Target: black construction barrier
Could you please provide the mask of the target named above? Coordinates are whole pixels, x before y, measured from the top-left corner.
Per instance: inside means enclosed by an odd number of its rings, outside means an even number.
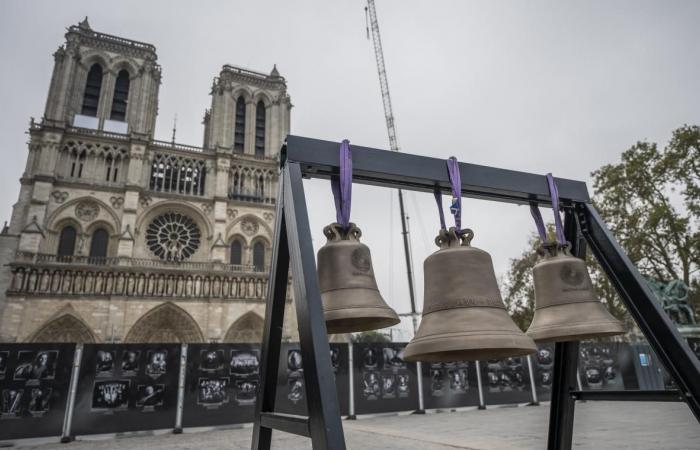
[[[260,346],[251,344],[189,344],[187,351],[187,366],[184,401],[183,427],[193,427],[223,425],[252,422],[259,385]]]
[[[72,425],[73,434],[77,435],[134,431],[173,428],[175,423],[181,348],[180,344],[86,344],[84,347]]]
[[[403,358],[403,353],[406,343],[358,343],[353,345],[354,376],[354,402],[356,414],[366,414],[414,410],[418,409],[418,388],[416,364],[405,362]]]
[[[54,436],[61,436],[65,412],[69,396],[69,388],[76,344],[29,344],[0,344],[0,440]]]
[[[533,398],[527,358],[523,357],[513,357],[497,360],[480,361],[481,374],[483,386],[482,387],[484,394],[486,405],[492,405],[526,403],[532,402]]]
[[[277,390],[275,404],[275,410],[282,413],[303,415],[307,415],[307,402],[301,354],[298,343],[286,343],[281,347]],[[348,344],[338,343],[330,343],[330,349],[331,363],[333,367],[340,410],[341,414],[347,415],[349,410],[349,381]]]
[[[423,389],[424,409],[454,408],[479,405],[479,389],[475,362],[453,362],[451,363],[422,363]]]

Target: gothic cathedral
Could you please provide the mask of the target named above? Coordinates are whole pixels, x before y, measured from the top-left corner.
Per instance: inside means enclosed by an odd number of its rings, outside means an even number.
[[[21,189],[10,220],[0,237],[0,342],[256,342],[261,340],[278,175],[278,153],[290,127],[291,103],[285,80],[274,67],[269,75],[225,64],[213,83],[211,109],[205,111],[203,145],[198,147],[154,140],[161,72],[154,45],[94,31],[86,20],[68,29],[65,43],[57,50],[43,119],[30,122],[26,168],[21,178]],[[285,315],[292,319],[283,332],[291,340],[297,332],[293,313]]]

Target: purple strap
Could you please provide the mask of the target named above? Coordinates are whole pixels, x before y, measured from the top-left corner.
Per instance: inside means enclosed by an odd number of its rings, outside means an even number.
[[[453,214],[455,222],[455,228],[458,233],[461,229],[461,178],[458,161],[455,157],[451,157],[447,160],[448,176],[451,184],[452,192],[452,201],[450,207],[450,212]],[[438,208],[440,219],[442,229],[447,229],[444,214],[442,208],[441,192],[439,188],[435,188],[434,194]]]
[[[535,222],[541,241],[544,242],[546,241],[546,230],[543,221],[542,216],[538,207],[537,203],[533,202],[530,205],[530,211],[533,218]]]
[[[340,172],[339,176],[331,176],[331,185],[334,197],[336,212],[336,221],[341,225],[344,230],[348,229],[350,221],[351,198],[352,184],[352,156],[348,140],[346,139],[341,142],[339,153],[339,162]]]
[[[461,229],[461,178],[458,160],[454,156],[447,159],[448,173],[452,189],[452,200],[450,210],[454,217],[456,230],[458,233]]]
[[[548,173],[546,176],[552,202],[552,206],[554,213],[555,225],[557,241],[564,246],[566,243],[566,239],[564,233],[560,214],[559,205],[559,199],[558,190],[555,182],[551,173]]]

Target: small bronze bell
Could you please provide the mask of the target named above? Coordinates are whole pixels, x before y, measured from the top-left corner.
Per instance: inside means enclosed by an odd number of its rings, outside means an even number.
[[[415,336],[405,349],[404,359],[408,361],[440,362],[497,359],[534,353],[537,349],[533,340],[524,334],[511,319],[505,309],[498,286],[490,254],[469,245],[474,235],[470,229],[457,232],[455,228],[448,230],[441,230],[435,241],[440,248],[425,260],[424,306],[421,324]]]
[[[625,332],[623,324],[613,317],[597,298],[584,261],[569,254],[568,245],[562,245],[555,242],[545,242],[538,251],[542,257],[533,270],[536,310],[527,334],[538,342],[556,342],[580,340],[621,334]]]
[[[328,334],[346,333],[373,330],[396,325],[401,321],[395,311],[387,305],[378,290],[373,270],[370,252],[367,246],[359,242],[361,231],[354,223],[350,223],[348,229],[344,230],[340,224],[334,223],[324,227],[324,234],[327,238],[327,242],[318,252],[318,272],[327,330]]]

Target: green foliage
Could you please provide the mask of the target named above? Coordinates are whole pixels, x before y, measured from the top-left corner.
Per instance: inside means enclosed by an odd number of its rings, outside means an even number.
[[[352,336],[352,341],[355,343],[387,343],[392,342],[390,338],[387,334],[377,331],[363,331],[365,332],[354,333]]]
[[[669,144],[661,151],[655,143],[639,142],[624,152],[619,163],[605,165],[592,173],[594,194],[593,203],[632,261],[644,276],[667,282],[676,279],[682,280],[691,287],[690,299],[696,309],[700,306],[700,128],[696,126],[685,126],[675,131]],[[506,305],[520,327],[526,329],[533,315],[534,293],[531,270],[537,260],[535,252],[540,240],[534,234],[527,248],[519,258],[513,259],[504,284]],[[612,286],[589,251],[586,262],[599,298],[607,305],[612,314],[621,319],[630,322],[625,309]]]

